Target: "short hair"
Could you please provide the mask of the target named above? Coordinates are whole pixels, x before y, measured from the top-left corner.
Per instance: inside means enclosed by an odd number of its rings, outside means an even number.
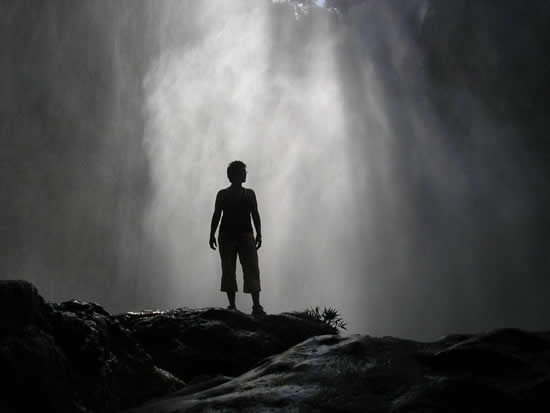
[[[230,182],[233,182],[233,180],[241,169],[246,169],[246,165],[243,161],[236,160],[228,164],[227,171],[227,176]]]

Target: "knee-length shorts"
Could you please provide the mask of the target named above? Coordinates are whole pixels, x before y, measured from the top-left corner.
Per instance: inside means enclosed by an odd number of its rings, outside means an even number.
[[[221,291],[229,292],[238,290],[236,278],[236,259],[238,254],[243,271],[243,293],[250,293],[261,291],[260,282],[260,275],[256,245],[254,236],[252,232],[233,235],[229,235],[221,232],[218,237],[218,242],[221,259],[222,276],[221,283]]]

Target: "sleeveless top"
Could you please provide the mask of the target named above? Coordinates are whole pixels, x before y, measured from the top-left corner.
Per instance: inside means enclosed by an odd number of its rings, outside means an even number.
[[[234,193],[229,189],[223,189],[218,192],[217,198],[217,202],[219,202],[223,213],[219,232],[221,233],[234,235],[244,233],[252,233],[253,231],[251,221],[252,202],[251,199],[250,190],[246,188],[242,188],[240,193]]]

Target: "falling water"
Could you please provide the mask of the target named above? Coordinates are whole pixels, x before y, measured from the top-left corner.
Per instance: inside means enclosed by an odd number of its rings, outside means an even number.
[[[476,292],[484,281],[479,279],[487,267],[475,244],[484,242],[480,225],[500,237],[498,249],[512,248],[521,256],[521,249],[510,235],[518,228],[509,215],[522,214],[522,190],[512,177],[506,194],[500,192],[498,177],[511,178],[516,168],[509,168],[509,145],[496,141],[506,135],[486,119],[482,105],[471,95],[458,96],[457,107],[473,126],[466,137],[444,127],[427,97],[429,86],[422,75],[420,56],[407,19],[421,21],[428,12],[426,2],[412,2],[405,8],[365,2],[348,13],[329,11],[308,3],[222,1],[167,3],[159,14],[159,52],[145,78],[146,150],[150,160],[154,190],[146,225],[165,258],[164,294],[168,305],[204,306],[224,304],[225,297],[219,291],[220,257],[206,246],[216,190],[228,185],[224,169],[231,160],[242,159],[249,167],[248,186],[256,190],[263,223],[264,247],[259,251],[264,304],[272,312],[296,310],[315,305],[336,307],[349,322],[352,330],[417,335],[444,331],[448,322],[471,327],[484,298]],[[246,296],[238,304],[246,309],[251,304]],[[495,213],[488,219],[484,210],[493,208]],[[490,155],[491,169],[484,164]],[[498,203],[490,198],[498,192]],[[461,139],[465,148],[457,151]]]
[[[544,157],[537,152],[537,130],[546,131],[546,109],[538,87],[545,62],[539,37],[546,32],[547,1],[507,2],[494,6],[492,1],[440,2],[425,0],[263,0],[120,0],[116,2],[35,2],[5,0],[0,7],[4,43],[2,123],[3,235],[2,278],[28,278],[51,301],[74,298],[100,302],[110,312],[182,306],[195,307],[225,305],[225,297],[219,290],[221,272],[218,252],[207,247],[216,191],[228,185],[224,168],[236,158],[248,163],[248,186],[257,192],[265,242],[259,251],[263,304],[268,312],[292,311],[315,305],[336,307],[348,323],[351,332],[429,339],[448,333],[502,327],[542,328],[548,320],[547,238],[544,223],[550,192],[546,189]],[[237,304],[245,311],[250,308],[250,296],[239,294]]]
[[[271,312],[300,309],[308,305],[331,304],[340,307],[350,286],[337,287],[336,278],[349,279],[348,272],[358,270],[348,259],[346,249],[354,248],[356,207],[353,202],[356,185],[349,161],[351,147],[345,133],[344,109],[334,53],[336,38],[331,38],[331,19],[319,19],[313,35],[304,45],[299,37],[301,29],[289,16],[288,8],[277,10],[266,2],[214,2],[203,2],[197,9],[199,38],[189,45],[184,37],[162,52],[145,78],[147,121],[146,143],[151,161],[155,191],[148,222],[153,236],[160,243],[169,263],[171,302],[195,306],[221,304],[219,256],[208,248],[207,243],[215,193],[228,184],[224,169],[233,159],[242,159],[249,167],[249,186],[255,189],[259,202],[265,243],[260,252],[264,302]],[[174,7],[167,12],[185,16],[186,7]],[[289,31],[276,33],[280,24],[288,25]]]

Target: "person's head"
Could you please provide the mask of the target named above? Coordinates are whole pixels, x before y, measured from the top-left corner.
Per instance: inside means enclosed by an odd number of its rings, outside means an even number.
[[[237,160],[230,163],[227,168],[227,177],[231,183],[242,183],[246,181],[246,175],[247,173],[246,168],[246,164],[241,161]]]

